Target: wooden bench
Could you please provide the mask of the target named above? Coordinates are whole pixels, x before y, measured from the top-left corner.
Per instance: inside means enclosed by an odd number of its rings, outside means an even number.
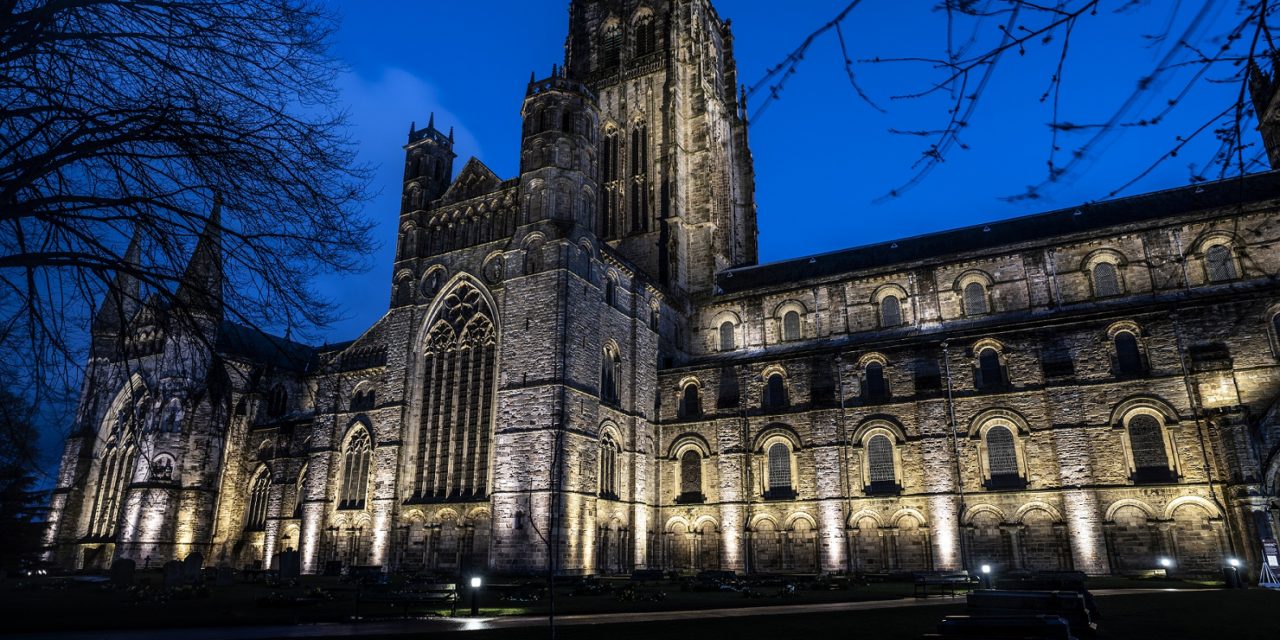
[[[977,590],[969,593],[967,599],[969,614],[975,618],[1022,617],[1040,615],[1056,616],[1062,618],[1074,633],[1091,634],[1096,631],[1096,624],[1093,620],[1083,594],[1078,592],[1058,591],[1017,591]]]
[[[438,608],[442,605],[447,605],[449,609],[449,616],[455,616],[459,597],[457,583],[431,583],[412,586],[403,590],[375,593],[365,596],[364,601],[371,603],[381,603],[390,604],[394,608],[399,607],[403,617],[408,617],[411,607],[425,607]]]
[[[917,598],[929,596],[931,587],[935,595],[948,595],[954,597],[959,590],[969,591],[974,585],[974,579],[966,573],[916,573],[913,578],[914,586],[914,594]]]
[[[939,633],[923,636],[927,638],[1015,638],[1021,640],[1075,640],[1066,621],[1059,616],[1041,615],[998,617],[981,617],[958,615],[946,617],[937,627]]]

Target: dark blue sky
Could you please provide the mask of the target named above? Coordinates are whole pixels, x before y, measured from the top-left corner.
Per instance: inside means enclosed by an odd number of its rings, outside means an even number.
[[[1044,179],[1050,139],[1051,101],[1040,102],[1057,64],[1060,40],[1005,55],[962,139],[969,149],[955,151],[919,186],[888,202],[873,202],[908,179],[927,139],[888,133],[890,129],[936,129],[945,122],[948,99],[892,100],[891,96],[925,89],[938,73],[926,64],[855,64],[862,86],[889,113],[880,113],[858,100],[844,77],[837,40],[831,32],[816,43],[778,101],[750,129],[756,172],[762,263],[1099,200],[1140,172],[1174,143],[1234,100],[1239,85],[1200,82],[1158,127],[1127,127],[1107,139],[1066,183],[1054,186],[1039,199],[1012,203],[1002,200]],[[474,154],[505,179],[517,172],[521,99],[531,70],[544,77],[563,57],[568,0],[511,0],[478,2],[335,2],[342,19],[335,54],[351,67],[341,81],[362,158],[378,167],[375,186],[381,194],[368,205],[382,244],[366,274],[321,280],[321,291],[341,302],[347,318],[326,332],[332,341],[354,338],[387,310],[404,141],[411,120],[423,125],[433,110],[439,128],[457,127],[457,170]],[[1172,2],[1153,2],[1128,13],[1114,13],[1128,0],[1111,0],[1097,15],[1082,17],[1072,37],[1059,107],[1062,120],[1089,124],[1108,120],[1204,6],[1212,7],[1198,34],[1222,34],[1236,19],[1234,2],[1185,2],[1162,43],[1147,37],[1165,31]],[[846,4],[845,0],[778,3],[759,0],[718,0],[719,14],[732,20],[741,82],[751,84]],[[865,0],[843,24],[852,59],[943,55],[947,20],[926,1]],[[1128,190],[1130,194],[1184,185],[1190,178],[1189,163],[1203,164],[1218,146],[1210,134]],[[1130,120],[1155,114],[1190,75],[1185,69],[1146,96]],[[997,18],[980,25],[978,47],[998,37]],[[1063,136],[1064,155],[1088,134]],[[955,39],[964,41],[975,23],[969,20]],[[1208,73],[1210,80],[1231,74],[1231,68]]]

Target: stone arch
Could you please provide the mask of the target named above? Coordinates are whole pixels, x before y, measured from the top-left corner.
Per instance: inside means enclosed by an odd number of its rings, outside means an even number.
[[[850,515],[845,525],[852,530],[858,528],[858,523],[864,519],[869,518],[874,522],[877,528],[885,526],[884,522],[879,513],[873,510],[864,508]]]
[[[663,531],[669,533],[675,532],[677,526],[682,527],[687,531],[691,528],[691,523],[687,518],[681,515],[674,515],[667,520],[663,527]]]
[[[753,441],[753,450],[759,453],[763,453],[768,445],[777,440],[784,440],[792,449],[793,454],[802,449],[804,445],[797,431],[789,425],[781,423],[771,423],[763,428],[756,436]]]
[[[612,420],[606,419],[600,423],[597,435],[598,440],[603,440],[606,438],[611,438],[621,446],[625,441],[622,435],[622,429]]]
[[[928,521],[922,512],[914,508],[904,507],[899,509],[891,516],[889,520],[892,526],[901,526],[902,522],[907,518],[914,518],[919,526],[925,526]]]
[[[1202,497],[1196,496],[1181,496],[1169,502],[1165,507],[1163,514],[1164,520],[1172,520],[1176,512],[1180,509],[1189,505],[1194,505],[1205,510],[1209,517],[1214,518],[1219,518],[1223,516],[1217,506],[1211,501]]]
[[[1025,418],[1015,410],[1006,408],[992,408],[981,411],[970,420],[968,431],[969,437],[975,439],[980,438],[985,427],[995,422],[1004,422],[1016,427],[1017,435],[1026,436],[1030,434],[1031,429]]]
[[[962,517],[963,524],[971,524],[976,516],[985,513],[993,514],[1002,523],[1007,521],[1005,513],[995,505],[985,503],[968,507]]]
[[[1157,517],[1157,511],[1147,503],[1138,499],[1126,498],[1115,501],[1109,505],[1105,513],[1104,520],[1108,522],[1114,522],[1117,512],[1122,509],[1128,507],[1135,508],[1144,513],[1149,518],[1153,519]]]
[[[1012,518],[1012,522],[1023,522],[1024,518],[1030,511],[1041,510],[1047,513],[1056,522],[1062,522],[1063,518],[1059,510],[1050,504],[1040,501],[1031,501],[1019,507]]]
[[[816,519],[811,515],[802,511],[798,511],[792,513],[786,517],[783,523],[784,529],[791,530],[799,520],[807,522],[809,526],[816,530],[818,525]]]
[[[1216,573],[1221,566],[1224,553],[1224,535],[1222,518],[1217,508],[1207,500],[1194,496],[1182,496],[1169,504],[1166,508],[1167,519],[1172,522],[1173,549],[1177,571],[1181,573],[1206,574]]]
[[[1109,423],[1115,428],[1123,428],[1127,417],[1137,410],[1144,410],[1161,419],[1166,426],[1176,425],[1179,421],[1179,415],[1174,407],[1163,399],[1153,395],[1135,395],[1123,400],[1114,407],[1110,415]]]
[[[870,435],[877,431],[884,432],[892,438],[896,444],[904,444],[907,439],[904,429],[896,419],[890,416],[878,414],[867,417],[855,428],[850,437],[849,441],[852,446],[861,446]]]
[[[689,449],[696,449],[704,458],[712,456],[712,450],[706,439],[700,434],[691,432],[687,432],[676,437],[668,449],[668,453],[667,457],[673,460],[678,460],[680,455]]]
[[[1105,262],[1109,262],[1119,269],[1127,266],[1129,262],[1125,254],[1116,249],[1108,247],[1103,247],[1094,250],[1085,255],[1081,260],[1079,265],[1079,269],[1087,274],[1091,274],[1092,270],[1098,263]]]

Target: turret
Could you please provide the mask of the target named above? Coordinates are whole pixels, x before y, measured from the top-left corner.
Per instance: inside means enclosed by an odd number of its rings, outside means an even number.
[[[452,175],[452,164],[456,155],[453,150],[454,138],[452,129],[446,134],[436,129],[432,113],[425,129],[416,129],[416,123],[411,123],[408,139],[405,149],[406,155],[401,214],[426,209],[431,202],[439,198],[449,186]]]
[[[94,355],[107,356],[116,352],[122,343],[121,338],[125,335],[128,324],[133,320],[141,305],[141,289],[139,280],[133,272],[140,264],[140,238],[136,229],[126,251],[121,266],[117,271],[113,283],[109,286],[103,301],[93,319],[92,329]]]
[[[223,316],[223,276],[221,230],[221,210],[222,204],[220,196],[215,196],[212,211],[201,234],[178,288],[176,300],[181,312],[213,320],[218,322]]]
[[[1249,64],[1249,88],[1258,122],[1258,128],[1272,169],[1280,169],[1280,52],[1273,52],[1270,72],[1265,71],[1252,59]]]
[[[553,67],[552,75],[540,81],[531,77],[522,110],[521,183],[522,199],[526,204],[526,220],[533,222],[541,220],[569,221],[589,229],[595,229],[595,212],[598,199],[597,156],[597,137],[599,129],[599,113],[594,95],[582,83],[566,78],[561,70]]]

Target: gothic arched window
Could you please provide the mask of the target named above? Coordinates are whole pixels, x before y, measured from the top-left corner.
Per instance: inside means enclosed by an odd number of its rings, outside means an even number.
[[[618,497],[617,488],[617,476],[618,472],[617,463],[619,448],[611,437],[606,436],[601,440],[599,466],[599,494],[603,497],[615,499]]]
[[[293,518],[301,518],[305,501],[305,489],[308,467],[304,465],[300,471],[295,484]]]
[[[999,353],[994,348],[988,347],[981,350],[978,359],[978,387],[985,389],[995,388],[1004,385],[1004,372]]]
[[[774,373],[767,378],[764,399],[764,407],[767,409],[781,409],[788,406],[788,402],[786,385],[784,377],[779,373]]]
[[[605,286],[604,297],[605,305],[611,307],[616,304],[616,291],[617,287],[616,283],[612,278],[606,277],[605,280]]]
[[[285,388],[282,384],[276,384],[270,392],[268,400],[267,413],[269,417],[279,417],[285,414],[288,404],[288,394]]]
[[[986,440],[987,458],[989,474],[993,485],[998,484],[1003,480],[1020,478],[1020,474],[1015,443],[1013,434],[1007,426],[997,425],[990,428],[986,433]]]
[[[696,383],[690,382],[684,386],[680,406],[680,413],[681,417],[689,419],[695,419],[701,417],[701,404],[699,388]]]
[[[463,281],[440,297],[440,307],[425,326],[430,327],[425,338],[420,423],[417,439],[417,450],[413,500],[475,499],[487,496],[491,433],[495,402],[496,341],[495,318],[486,298],[477,286]]]
[[[343,452],[342,461],[341,489],[339,509],[364,509],[366,500],[371,452],[371,444],[369,434],[365,429],[358,429],[348,440]]]
[[[1093,267],[1092,275],[1095,297],[1105,297],[1118,295],[1121,293],[1119,283],[1118,273],[1115,265],[1108,262],[1101,262]]]
[[[971,282],[964,287],[963,294],[964,311],[966,316],[974,316],[988,313],[987,293],[983,284],[976,282]]]
[[[146,420],[149,400],[145,394],[135,394],[116,401],[120,404],[110,412],[102,427],[104,441],[99,454],[97,481],[95,486],[93,507],[90,518],[89,536],[95,538],[107,538],[115,534],[125,488],[132,479],[138,451],[137,436],[140,427]]]
[[[879,402],[888,399],[888,387],[885,379],[883,367],[879,362],[869,362],[864,371],[864,402]]]
[[[652,16],[645,16],[638,20],[635,26],[635,53],[636,57],[644,56],[656,50],[657,43],[655,22]]]
[[[1135,335],[1128,331],[1119,331],[1113,339],[1116,361],[1116,372],[1121,375],[1132,375],[1142,373],[1145,369],[1141,352]]]
[[[1132,416],[1127,425],[1129,442],[1133,460],[1135,480],[1146,480],[1150,481],[1169,480],[1170,465],[1161,423],[1156,417],[1146,414]]]
[[[270,475],[266,467],[261,467],[250,483],[248,509],[246,513],[245,526],[246,531],[261,531],[265,529],[268,507],[270,483]]]
[[[890,295],[883,298],[880,302],[880,318],[882,327],[892,327],[902,325],[901,302],[896,296]]]
[[[785,443],[777,442],[768,447],[768,488],[771,493],[788,492],[792,489],[791,468],[791,450]]]
[[[603,31],[601,45],[601,66],[604,68],[609,68],[617,66],[620,61],[620,54],[622,42],[622,30],[620,24],[614,23],[606,26]]]
[[[868,475],[872,488],[886,488],[897,485],[893,448],[893,444],[889,437],[881,433],[873,436],[867,442],[867,461],[869,469]]]
[[[788,310],[783,317],[783,335],[782,337],[784,341],[793,341],[801,339],[801,329],[800,314],[794,310]]]
[[[1221,282],[1235,279],[1237,275],[1230,248],[1225,245],[1219,244],[1208,247],[1205,253],[1205,261],[1208,280],[1212,282]]]
[[[600,389],[601,401],[607,404],[616,405],[620,404],[620,383],[621,367],[620,358],[615,347],[611,345],[606,345],[602,352]]]
[[[702,492],[702,480],[701,476],[702,466],[702,455],[694,449],[688,449],[680,456],[680,471],[681,495],[686,498],[700,497]]]
[[[735,327],[732,321],[726,320],[719,325],[719,351],[730,351],[736,349],[735,332]]]

